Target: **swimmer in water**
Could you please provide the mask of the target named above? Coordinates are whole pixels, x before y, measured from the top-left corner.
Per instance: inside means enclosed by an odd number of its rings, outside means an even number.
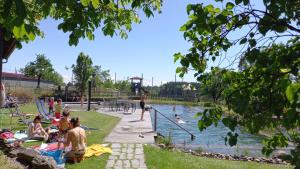
[[[175,114],[175,118],[177,123],[185,123],[185,121],[183,121],[179,115]]]
[[[173,112],[177,111],[176,110],[176,106],[174,104],[173,108]]]

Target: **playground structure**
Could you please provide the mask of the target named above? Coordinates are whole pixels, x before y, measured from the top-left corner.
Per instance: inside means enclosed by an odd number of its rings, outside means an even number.
[[[130,78],[131,82],[131,87],[133,94],[134,92],[136,96],[137,95],[141,94],[141,92],[143,84],[143,78],[135,76],[135,77]]]

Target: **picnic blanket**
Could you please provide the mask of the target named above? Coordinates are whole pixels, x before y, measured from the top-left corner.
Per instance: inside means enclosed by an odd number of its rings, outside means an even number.
[[[55,143],[51,143],[47,144],[48,143],[43,143],[39,146],[40,145],[34,146],[32,146],[33,149],[38,150],[49,151],[53,151],[58,150],[58,144],[56,141]],[[62,143],[60,146],[60,149],[64,149],[64,147]]]
[[[103,146],[103,145],[98,144],[94,144],[92,145],[88,147],[87,147],[85,155],[84,153],[84,158],[88,158],[94,156],[99,156],[105,153],[112,153],[112,152],[111,148]]]

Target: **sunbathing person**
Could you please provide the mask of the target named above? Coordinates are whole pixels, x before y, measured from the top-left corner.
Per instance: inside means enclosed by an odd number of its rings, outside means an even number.
[[[28,137],[29,139],[42,140],[46,141],[48,138],[48,134],[43,128],[41,124],[41,118],[40,116],[36,116],[33,121],[33,122],[29,124],[28,131]]]
[[[60,141],[58,143],[58,148],[60,148],[60,145],[61,141],[66,140],[67,133],[70,128],[70,118],[69,120],[70,113],[69,109],[64,109],[63,114],[63,115],[60,120],[58,124],[59,136]]]
[[[80,127],[80,124],[78,116],[77,118],[73,118],[70,120],[70,124],[71,128],[68,132],[66,141],[64,143],[64,147],[69,147],[67,146],[71,145],[71,150],[68,152],[67,152],[65,156],[68,162],[72,161],[72,162],[76,163],[81,161],[85,153],[86,149],[87,138],[86,137],[85,130]]]

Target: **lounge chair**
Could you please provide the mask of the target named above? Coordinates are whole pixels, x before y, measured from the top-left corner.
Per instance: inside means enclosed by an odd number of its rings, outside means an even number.
[[[54,118],[52,117],[46,112],[45,111],[46,107],[45,109],[44,101],[42,100],[35,100],[38,111],[40,116],[42,116],[43,119],[50,120]]]
[[[11,123],[12,125],[12,118],[15,117],[19,117],[19,122],[21,122],[27,125],[33,121],[30,118],[30,116],[34,116],[34,114],[26,114],[22,112],[19,106],[20,105],[16,103],[14,108],[10,108],[11,118],[10,124]]]

